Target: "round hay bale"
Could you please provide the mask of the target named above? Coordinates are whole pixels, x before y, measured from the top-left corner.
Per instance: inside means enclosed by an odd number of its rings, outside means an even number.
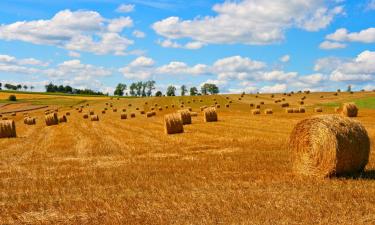
[[[161,107],[159,107],[158,110],[161,111],[164,109]]]
[[[123,113],[120,115],[121,120],[126,120],[127,118],[127,114]]]
[[[298,174],[309,176],[324,177],[329,177],[337,175],[346,175],[355,174],[363,171],[368,162],[370,151],[370,141],[366,129],[362,126],[360,122],[344,117],[337,115],[321,115],[306,119],[301,121],[295,126],[290,136],[289,147],[293,156],[293,169]]]
[[[294,112],[293,108],[286,108],[285,111],[287,113],[294,113]]]
[[[128,107],[132,107],[132,104],[128,104]]]
[[[90,120],[93,121],[99,121],[99,116],[97,115],[91,115]]]
[[[243,99],[239,98],[237,99],[240,101]]]
[[[261,113],[259,109],[253,109],[252,111],[251,109],[251,114],[254,115],[259,115]]]
[[[151,107],[150,110],[153,111],[156,109],[153,107]]]
[[[217,109],[213,107],[209,107],[211,108],[208,108],[203,111],[204,121],[205,122],[214,122],[218,121],[218,116],[216,110]]]
[[[178,113],[180,115],[182,123],[184,124],[182,125],[191,124],[192,122],[190,112],[191,111],[185,110],[179,110]]]
[[[300,105],[304,105],[304,101],[300,101],[299,103]]]
[[[289,107],[289,103],[282,103],[281,106],[283,108]]]
[[[47,126],[57,125],[59,123],[58,116],[56,112],[52,113],[51,113],[45,116],[45,122]]]
[[[172,134],[183,133],[184,131],[183,127],[183,123],[180,115],[175,113],[173,114],[169,114],[165,115],[164,120],[164,129],[166,134]]]
[[[260,105],[264,105],[265,104],[262,100],[262,102],[260,102]]]
[[[250,107],[254,107],[254,104],[252,103],[250,103]]]
[[[14,120],[4,120],[0,121],[0,138],[15,138],[17,136],[16,133],[16,126]]]
[[[217,110],[218,109],[221,107],[218,103],[216,106]]]
[[[116,108],[113,108],[113,111],[114,113],[118,111],[117,110]]]
[[[334,96],[338,96],[338,93],[334,93]]]
[[[167,105],[165,105],[165,109],[168,109],[170,107]]]
[[[159,105],[156,103],[155,102],[154,107],[157,107]]]
[[[66,116],[70,116],[72,114],[70,112],[66,112]]]
[[[142,109],[140,112],[141,115],[144,115],[145,113],[144,109],[143,111]]]
[[[342,113],[343,116],[350,117],[357,117],[358,113],[358,109],[356,105],[354,104],[356,103],[344,103]]]
[[[35,125],[36,123],[36,119],[33,117],[25,117],[24,120],[24,124],[29,125]]]
[[[8,118],[7,117],[3,117],[2,120],[8,120]]]
[[[300,112],[299,108],[293,108],[293,113],[300,113]]]
[[[201,99],[198,101],[201,103],[204,101]]]
[[[58,117],[59,123],[66,123],[67,121],[67,119],[65,115],[60,116]]]
[[[324,98],[324,96],[320,96],[320,98]]]
[[[258,104],[254,107],[257,109],[260,109],[261,107],[262,106]]]
[[[134,110],[139,111],[139,107],[135,107],[137,108]]]
[[[147,118],[149,118],[153,116],[155,114],[152,112],[147,112],[146,115]]]
[[[137,117],[136,116],[135,113],[130,113],[130,117],[133,118]]]
[[[11,113],[11,116],[15,117],[17,114],[15,113]]]
[[[170,106],[173,108],[176,106],[173,104]]]
[[[122,112],[126,112],[126,109],[122,109]]]
[[[320,107],[318,107],[314,109],[314,112],[321,113],[319,112],[323,112],[323,109]]]
[[[89,115],[94,115],[95,114],[94,110],[89,110]]]
[[[106,114],[106,111],[104,110],[103,109],[101,113],[103,114]]]
[[[231,106],[228,104],[226,104],[225,107],[228,108]]]
[[[230,100],[230,101],[227,102],[230,104],[234,103]]]
[[[190,111],[191,113],[192,111],[192,107],[187,107],[186,110]]]
[[[181,106],[180,104],[180,108],[184,108],[184,107],[183,103]]]
[[[299,109],[299,113],[305,113],[306,112],[305,108],[301,107]]]
[[[83,119],[88,119],[89,118],[89,114],[85,113],[83,115]]]
[[[271,109],[265,109],[264,112],[266,115],[269,114],[273,114],[273,110]]]

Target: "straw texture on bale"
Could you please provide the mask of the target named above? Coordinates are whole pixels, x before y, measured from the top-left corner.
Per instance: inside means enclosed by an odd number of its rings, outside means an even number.
[[[299,108],[293,108],[293,113],[300,113],[300,112]]]
[[[282,102],[281,107],[286,108],[284,107],[289,107],[289,103],[283,103]]]
[[[12,120],[4,120],[0,121],[0,138],[15,138],[16,136],[16,129],[15,122]]]
[[[25,117],[24,120],[24,124],[29,125],[35,125],[36,123],[36,119],[33,117]]]
[[[122,120],[126,120],[127,118],[127,114],[124,113],[120,115],[120,117]]]
[[[130,116],[131,118],[135,118],[136,117],[135,113],[131,113]]]
[[[66,123],[67,121],[67,119],[65,115],[60,116],[58,117],[59,123]]]
[[[88,119],[89,117],[90,116],[86,113],[84,113],[83,116],[84,119]]]
[[[363,171],[368,162],[370,151],[370,141],[366,130],[359,121],[337,115],[322,115],[303,120],[295,126],[290,136],[289,147],[293,156],[293,170],[298,174],[309,176],[324,177],[329,177],[337,175],[346,175],[355,174]]]
[[[58,123],[59,122],[57,113],[51,113],[45,116],[45,121],[47,126],[57,125]]]
[[[273,114],[273,110],[271,109],[265,109],[264,112],[266,114]]]
[[[190,124],[192,123],[190,112],[191,111],[185,110],[179,110],[178,112],[181,118],[181,122],[182,120],[183,125]]]
[[[179,114],[173,113],[175,114],[171,114],[165,115],[164,120],[164,129],[166,134],[172,134],[183,133],[184,131],[183,127],[183,123]]]
[[[294,113],[294,112],[293,108],[288,108],[284,111],[287,113]]]
[[[257,109],[260,109],[261,107],[262,106],[258,104],[254,107]]]
[[[218,121],[218,116],[216,110],[216,108],[212,107],[208,108],[203,111],[204,118],[204,122],[214,122]]]
[[[305,113],[306,111],[306,109],[302,107],[299,108],[299,113]]]
[[[357,117],[358,113],[358,109],[356,105],[353,103],[344,103],[342,111],[342,115],[348,117]]]
[[[91,121],[99,121],[99,119],[98,115],[93,115],[90,117]]]
[[[255,109],[251,110],[251,112],[252,115],[256,115],[260,114],[260,110],[258,109]]]

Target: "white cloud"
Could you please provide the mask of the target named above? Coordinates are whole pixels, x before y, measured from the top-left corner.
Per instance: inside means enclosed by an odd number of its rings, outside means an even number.
[[[338,65],[336,69],[331,73],[330,78],[333,81],[370,81],[374,79],[375,71],[375,52],[369,51],[364,51],[358,55],[355,59],[353,59],[348,62]]]
[[[69,51],[68,55],[71,57],[76,58],[80,58],[81,57],[80,53],[73,51]]]
[[[290,61],[290,55],[285,55],[283,56],[279,59],[280,61],[285,63]]]
[[[333,33],[326,36],[326,39],[335,41],[348,42],[354,42],[371,43],[375,43],[375,28],[372,28],[372,27],[367,29],[356,32],[349,33],[347,29],[343,28],[338,29]]]
[[[238,56],[232,56],[234,57],[229,57],[217,60],[212,67],[213,72],[218,74],[219,79],[238,79],[242,80],[247,78],[250,76],[252,76],[253,72],[262,69],[266,67],[266,65],[264,62],[252,60],[249,58]]]
[[[368,10],[375,10],[375,0],[370,0],[368,3],[367,7],[365,8]]]
[[[321,43],[319,47],[322,49],[328,50],[335,49],[339,49],[346,48],[346,44],[341,43],[337,42],[327,41],[325,41]]]
[[[314,67],[314,71],[316,71],[328,73],[332,72],[335,69],[341,64],[345,62],[343,59],[335,57],[324,57],[326,58],[321,58],[316,61]]]
[[[196,65],[192,67],[189,67],[186,63],[182,62],[173,61],[168,64],[157,68],[156,73],[160,74],[179,75],[200,75],[209,73],[207,65],[199,64]]]
[[[147,57],[141,56],[134,60],[128,65],[124,67],[119,69],[119,72],[121,72],[125,78],[135,80],[144,80],[148,79],[153,75],[155,62],[153,59]]]
[[[121,4],[116,10],[116,12],[123,13],[128,13],[134,11],[135,7],[133,4]]]
[[[143,32],[138,30],[134,30],[136,31],[133,31],[132,35],[137,38],[145,38],[146,36],[147,35]]]
[[[158,40],[157,43],[161,46],[165,48],[177,48],[193,50],[199,49],[203,47],[204,45],[204,43],[196,41],[192,42],[189,42],[184,45],[180,44],[175,41],[169,40],[171,39],[166,39],[164,40]]]
[[[339,6],[329,9],[324,0],[305,0],[297,1],[279,0],[275,1],[267,0],[243,0],[241,1],[226,1],[221,4],[216,4],[212,9],[218,14],[214,16],[198,17],[192,20],[183,20],[178,17],[170,17],[154,23],[152,27],[158,34],[171,40],[176,39],[189,38],[202,43],[208,44],[212,43],[217,44],[228,44],[239,43],[252,45],[267,44],[283,41],[285,30],[291,28],[296,27],[311,31],[316,31],[326,27],[330,24],[335,16],[343,13],[343,8]]]
[[[0,64],[15,65],[23,65],[40,66],[45,67],[49,65],[49,63],[47,62],[43,62],[34,58],[31,58],[17,59],[13,56],[5,55],[0,55]]]
[[[6,25],[0,25],[0,39],[9,40],[18,40],[35,44],[44,45],[51,45],[75,51],[82,51],[91,52],[97,54],[112,54],[123,55],[128,46],[134,42],[124,37],[119,34],[124,28],[132,26],[132,20],[128,17],[122,17],[110,20],[102,17],[100,14],[94,11],[76,11],[64,10],[57,13],[52,19],[48,20],[21,21]]]
[[[279,83],[275,84],[271,86],[265,86],[261,88],[260,87],[260,92],[263,93],[281,93],[286,91],[287,89],[287,85],[285,84],[277,84]]]
[[[292,79],[297,77],[298,73],[294,72],[288,72],[280,71],[276,70],[276,71],[265,72],[261,74],[262,75],[257,78],[259,79],[267,81],[284,81]]]

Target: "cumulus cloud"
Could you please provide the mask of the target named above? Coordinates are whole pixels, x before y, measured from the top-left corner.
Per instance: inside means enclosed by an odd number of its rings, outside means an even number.
[[[205,44],[228,44],[239,43],[253,45],[268,44],[283,41],[285,30],[295,27],[310,31],[316,31],[326,27],[331,23],[335,16],[343,13],[343,7],[337,6],[331,9],[327,6],[326,2],[322,0],[311,0],[295,1],[279,0],[275,1],[253,0],[243,0],[241,1],[225,1],[224,3],[214,5],[213,10],[217,15],[213,16],[199,17],[192,20],[183,20],[178,17],[170,17],[152,24],[153,29],[160,35],[172,40],[176,39],[189,38]]]
[[[203,47],[204,45],[204,43],[196,41],[192,42],[189,42],[183,45],[169,39],[164,39],[166,40],[158,40],[157,43],[161,46],[165,48],[177,48],[193,50],[199,49]]]
[[[144,80],[148,79],[153,75],[155,62],[153,59],[147,57],[141,56],[134,60],[128,65],[124,67],[119,69],[119,72],[122,73],[125,78],[135,80],[139,79],[140,80]]]
[[[49,20],[44,20],[22,21],[10,24],[0,25],[0,39],[11,41],[16,40],[42,45],[51,45],[75,51],[82,51],[91,52],[97,54],[110,54],[123,55],[128,46],[133,44],[133,41],[121,36],[120,33],[125,28],[132,26],[132,20],[128,17],[123,17],[112,19],[103,18],[98,12],[92,11],[76,11],[64,10],[57,13],[54,17]]]
[[[253,75],[253,72],[262,69],[266,67],[265,63],[260,61],[256,61],[246,57],[236,56],[232,56],[234,57],[229,57],[217,60],[213,65],[212,67],[212,71],[217,74],[219,79],[236,79],[243,80]]]
[[[263,93],[281,93],[286,91],[287,90],[287,86],[286,84],[282,84],[276,83],[278,84],[275,84],[271,86],[265,86],[261,88],[260,87],[260,92]]]
[[[279,59],[280,61],[285,63],[290,61],[290,55],[285,55],[283,56]]]
[[[343,28],[339,28],[341,29],[338,29],[333,33],[326,36],[326,39],[334,41],[349,42],[354,42],[371,43],[375,43],[375,28],[369,28],[358,32],[354,32],[350,33],[347,29]]]
[[[121,4],[116,10],[116,12],[123,13],[128,13],[134,11],[135,7],[133,4]]]
[[[207,65],[202,64],[198,64],[192,67],[189,67],[186,63],[182,62],[173,61],[168,64],[157,68],[156,73],[160,74],[179,75],[200,75],[204,74],[209,73],[209,69]]]
[[[337,42],[327,41],[325,41],[321,43],[319,47],[322,49],[328,50],[335,49],[339,49],[346,48],[346,44],[341,43]]]
[[[137,38],[145,38],[146,36],[147,35],[143,32],[138,30],[134,30],[136,31],[133,31],[132,35]]]

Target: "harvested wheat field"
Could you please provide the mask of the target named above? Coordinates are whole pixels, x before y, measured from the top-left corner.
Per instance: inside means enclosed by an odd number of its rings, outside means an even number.
[[[354,92],[353,94],[342,92],[337,96],[332,93],[297,93],[288,95],[278,94],[197,96],[111,99],[107,97],[77,97],[33,95],[17,95],[23,104],[13,103],[4,110],[0,107],[0,114],[16,122],[16,138],[0,138],[0,224],[375,224],[375,92]],[[295,126],[303,120],[315,116],[342,115],[334,109],[350,102],[356,104],[359,112],[355,118],[343,118],[346,122],[340,124],[353,124],[361,130],[359,141],[369,139],[369,145],[361,147],[360,167],[355,167],[355,174],[343,176],[304,176],[294,170],[295,152],[289,146],[289,138]],[[183,125],[183,133],[167,135],[164,129],[164,116],[181,110],[181,101],[185,108],[190,107],[194,113],[190,124]],[[46,127],[45,109],[29,110],[31,105],[45,105],[51,110],[58,109],[58,117],[70,113],[66,122]],[[216,108],[217,122],[206,123],[200,108],[216,104],[229,106]],[[36,124],[32,126],[24,124],[24,116],[20,113],[13,117],[8,109],[18,110],[25,106],[29,117],[35,118]],[[90,110],[99,113],[106,107],[107,102],[119,111],[108,110],[105,114],[99,114],[99,120],[83,119],[83,115],[89,115]],[[346,127],[329,130],[330,122],[323,119],[319,122],[330,135],[326,140],[336,140],[333,132],[339,132]],[[303,97],[305,113],[287,113],[285,106],[299,109]],[[259,105],[261,112],[269,110],[272,114],[261,113],[255,116],[251,113],[255,105]],[[330,161],[329,170],[326,174],[332,175],[338,166]],[[320,155],[328,155],[341,147],[336,145]],[[345,161],[354,152],[345,147]],[[122,108],[129,115],[126,120],[121,120]],[[311,134],[305,130],[301,133],[292,133],[305,137]],[[320,133],[315,130],[314,139],[319,140]],[[8,95],[0,93],[0,100],[5,100]],[[157,107],[150,110],[156,104],[164,107],[160,112]],[[316,113],[315,108],[321,108],[322,112]],[[338,122],[331,126],[341,126]],[[302,146],[310,146],[308,141]],[[82,113],[78,112],[82,105]]]

